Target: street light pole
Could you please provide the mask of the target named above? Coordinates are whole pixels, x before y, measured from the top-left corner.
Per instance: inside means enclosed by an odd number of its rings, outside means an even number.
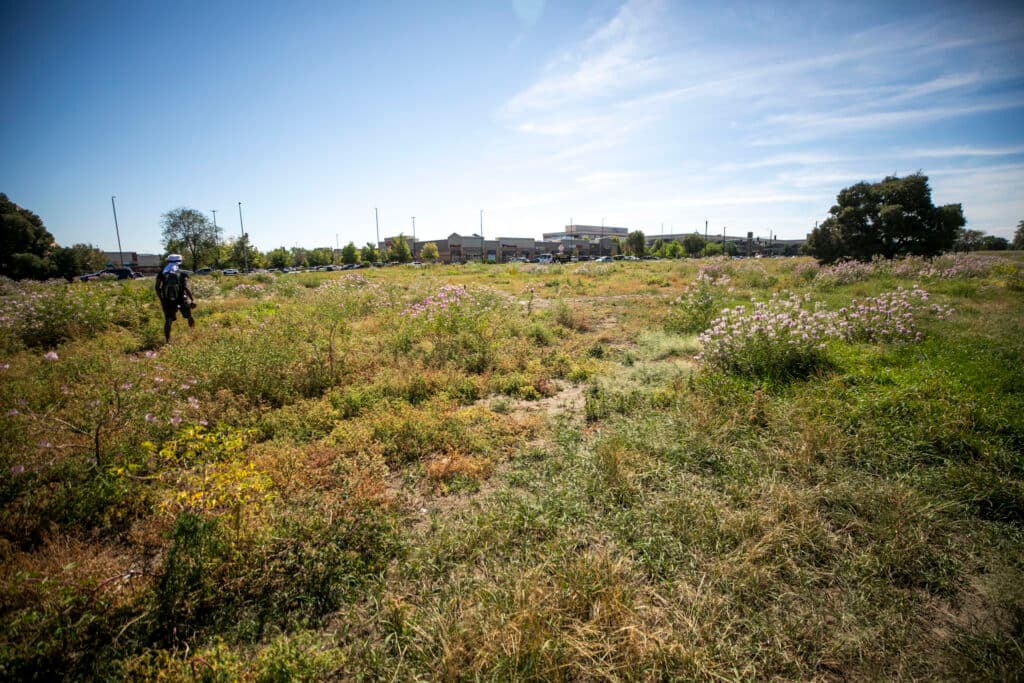
[[[119,233],[119,229],[117,216],[116,211],[116,205],[115,200],[116,196],[112,196],[111,199],[112,204],[113,214],[115,225],[115,230],[117,238],[118,245],[119,259],[121,267],[125,266],[124,265],[123,259],[123,255]]]
[[[378,210],[375,206],[375,223],[376,227],[377,251],[378,260],[382,260],[381,258],[380,251],[381,247],[379,233],[379,217]]]
[[[246,233],[245,235],[241,206],[242,204],[239,200],[238,204],[240,225],[242,239],[243,259],[244,267],[243,272],[248,271],[247,254]]]

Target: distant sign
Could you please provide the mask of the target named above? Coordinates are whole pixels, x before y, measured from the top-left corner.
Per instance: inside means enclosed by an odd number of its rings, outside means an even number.
[[[747,239],[749,240],[753,238],[753,234],[752,232],[748,232],[747,235]]]

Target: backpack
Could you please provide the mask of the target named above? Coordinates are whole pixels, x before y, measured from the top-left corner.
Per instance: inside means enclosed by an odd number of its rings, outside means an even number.
[[[161,290],[161,298],[165,301],[172,302],[176,302],[180,300],[182,295],[182,288],[181,275],[176,271],[164,272],[163,286]]]

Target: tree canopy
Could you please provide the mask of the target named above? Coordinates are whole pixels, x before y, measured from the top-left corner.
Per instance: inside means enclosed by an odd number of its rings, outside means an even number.
[[[51,271],[49,259],[55,246],[54,237],[45,227],[41,218],[32,212],[10,201],[6,194],[0,193],[0,274],[14,279],[29,278],[47,278]]]
[[[437,245],[433,242],[428,242],[422,247],[420,255],[421,258],[428,261],[436,261],[439,256],[439,251]]]
[[[195,271],[203,256],[219,246],[220,228],[211,223],[202,213],[191,208],[181,207],[164,213],[161,220],[162,233],[165,243],[165,247],[168,251],[180,249],[188,254],[191,269]]]
[[[406,237],[402,234],[392,239],[388,251],[388,260],[402,263],[409,263],[412,259],[412,253]]]
[[[341,251],[341,259],[343,264],[354,264],[359,262],[360,258],[360,254],[359,249],[355,246],[354,242],[351,241],[343,247]]]
[[[1012,243],[1012,248],[1016,250],[1024,250],[1024,220],[1020,220],[1017,225]]]
[[[104,253],[90,244],[76,244],[70,247],[57,247],[52,254],[52,262],[56,274],[70,281],[76,276],[85,273],[91,273],[102,269],[106,263],[106,257]]]
[[[626,240],[626,248],[628,252],[638,257],[643,256],[646,252],[646,241],[644,233],[638,230],[628,233]]]
[[[927,177],[919,172],[902,178],[891,176],[877,183],[861,182],[842,190],[837,196],[837,203],[831,208],[829,217],[812,231],[807,243],[809,253],[825,264],[845,258],[867,261],[876,256],[888,258],[905,255],[933,256],[952,248],[961,228],[966,224],[960,203],[937,207],[933,205]]]
[[[368,242],[365,246],[360,249],[360,256],[362,261],[369,262],[375,262],[379,260],[378,248],[372,243]]]
[[[701,252],[705,245],[705,239],[696,233],[685,235],[682,245],[685,250],[690,256],[694,256]]]

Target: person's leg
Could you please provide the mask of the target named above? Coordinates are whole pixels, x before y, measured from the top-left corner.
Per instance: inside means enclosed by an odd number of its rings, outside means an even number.
[[[173,303],[169,303],[165,301],[161,301],[161,303],[165,318],[164,327],[165,342],[169,344],[172,323],[176,318],[176,307]]]

